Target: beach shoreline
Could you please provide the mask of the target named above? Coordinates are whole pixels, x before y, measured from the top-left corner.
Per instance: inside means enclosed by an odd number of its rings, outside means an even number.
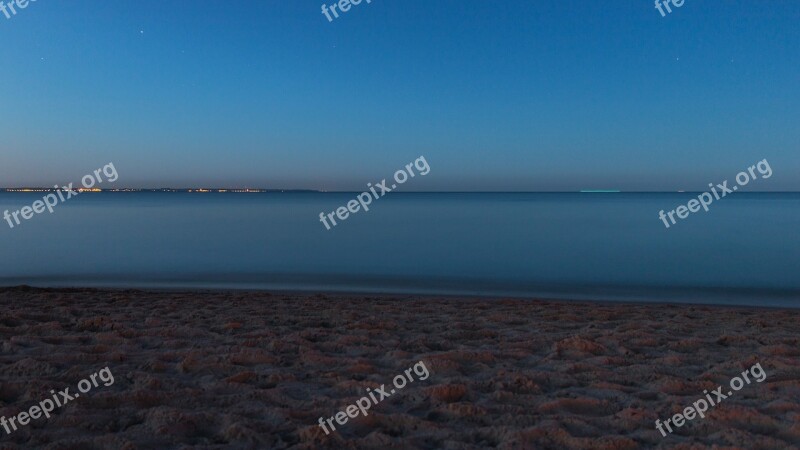
[[[35,448],[172,448],[184,445],[206,448],[614,448],[784,448],[800,445],[800,310],[768,307],[474,298],[439,296],[303,293],[217,290],[212,291],[0,288],[0,416],[9,417],[29,408],[53,389],[63,389],[108,366],[116,383],[93,390],[52,415],[8,434],[0,427],[0,449]],[[765,369],[766,380],[746,386],[706,414],[665,437],[655,429],[655,420],[667,418],[757,362]],[[431,376],[415,382],[328,435],[318,425],[319,418],[329,418],[382,384],[390,385],[395,377],[422,360]]]

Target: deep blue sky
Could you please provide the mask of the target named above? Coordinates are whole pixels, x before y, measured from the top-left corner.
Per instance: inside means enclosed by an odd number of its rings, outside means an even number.
[[[244,186],[360,190],[424,154],[432,168],[429,175],[404,185],[403,190],[575,190],[585,188],[620,188],[626,190],[698,190],[725,179],[766,157],[775,176],[747,187],[751,190],[800,190],[800,2],[795,0],[723,1],[690,0],[663,18],[650,0],[591,1],[581,0],[376,0],[356,6],[331,24],[320,12],[321,1],[99,0],[40,0],[10,19],[0,18],[0,186],[50,185],[72,181],[111,161],[121,174],[117,186]]]

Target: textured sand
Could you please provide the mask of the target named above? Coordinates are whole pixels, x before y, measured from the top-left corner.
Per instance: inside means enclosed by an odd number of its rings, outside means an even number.
[[[264,293],[193,293],[0,288],[0,416],[10,417],[49,396],[50,389],[74,388],[78,381],[108,365],[115,377],[114,386],[96,388],[55,413],[49,420],[40,419],[8,436],[0,427],[0,449],[271,448],[541,448],[545,449],[728,448],[767,449],[796,448],[800,441],[800,311],[713,307],[394,297],[271,295]],[[421,359],[432,373],[426,381],[416,381],[371,410],[369,417],[353,419],[329,437],[316,425],[319,416],[330,417],[364,395],[365,388],[383,385]],[[721,384],[758,362],[766,370],[767,380],[749,385],[709,411],[706,419],[696,419],[664,439],[654,426],[655,418],[666,419]]]

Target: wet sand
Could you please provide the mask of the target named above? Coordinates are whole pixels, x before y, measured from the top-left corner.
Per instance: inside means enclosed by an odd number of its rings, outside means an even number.
[[[752,308],[392,296],[302,295],[235,292],[155,292],[13,288],[0,291],[0,416],[11,417],[50,396],[50,389],[76,388],[78,381],[108,366],[115,378],[114,385],[97,387],[54,412],[50,419],[39,419],[9,435],[0,427],[0,449],[275,448],[424,448],[429,449],[518,448],[564,449],[711,448],[779,449],[800,447],[800,311]],[[665,438],[654,428],[655,419],[667,419],[718,386],[759,362],[768,375],[763,382],[750,384]],[[418,380],[327,436],[317,424],[319,417],[329,418],[364,396],[365,389],[384,385],[420,360],[431,371],[428,380]]]

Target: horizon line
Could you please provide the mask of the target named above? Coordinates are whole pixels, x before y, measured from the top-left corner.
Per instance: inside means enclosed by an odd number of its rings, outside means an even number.
[[[105,189],[80,187],[72,190],[83,193],[134,193],[138,192],[161,193],[293,193],[359,193],[363,191],[351,190],[334,190],[263,188],[199,188],[195,187],[185,188],[115,188]],[[707,191],[681,190],[632,190],[628,191],[613,189],[583,189],[579,190],[479,190],[475,191],[453,190],[421,191],[399,191],[391,193],[496,193],[500,194],[521,193],[568,193],[591,194],[620,194],[643,193],[684,193],[688,194],[708,192]],[[64,189],[60,189],[40,187],[6,187],[0,189],[4,193],[30,193],[67,191]],[[747,193],[800,193],[800,191],[743,191]]]

